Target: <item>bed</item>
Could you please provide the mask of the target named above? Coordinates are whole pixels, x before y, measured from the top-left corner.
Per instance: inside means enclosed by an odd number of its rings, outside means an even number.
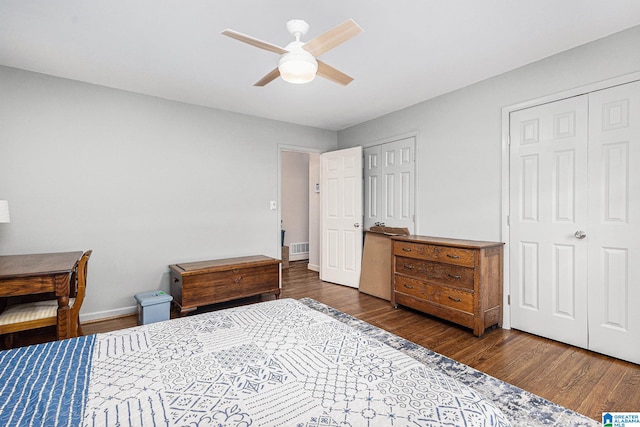
[[[335,319],[293,299],[280,299],[141,326],[134,328],[0,352],[0,425],[156,426],[160,425],[307,426],[445,425],[504,426],[510,425],[502,412],[470,387]]]
[[[511,410],[526,399],[509,389],[509,401],[484,390],[480,378],[474,374],[472,382],[457,377],[468,370],[452,371],[454,362],[441,356],[435,363],[424,355],[429,351],[310,299],[281,299],[212,312],[116,331],[0,352],[0,425],[117,426],[495,426],[547,424],[551,421],[572,422],[564,425],[590,425],[589,421],[563,418],[563,408],[551,406],[549,412],[540,401],[536,406],[540,421],[525,404],[519,415]]]

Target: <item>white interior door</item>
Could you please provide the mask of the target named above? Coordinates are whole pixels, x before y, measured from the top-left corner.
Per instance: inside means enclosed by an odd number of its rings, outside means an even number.
[[[589,199],[589,220],[586,238],[589,244],[589,349],[634,362],[640,364],[640,81],[596,92],[590,93],[589,142],[589,180],[590,184]]]
[[[510,113],[510,249],[511,317],[512,327],[585,348],[588,344],[587,311],[587,241],[575,237],[576,232],[587,229],[587,129],[588,97],[584,95]]]
[[[360,275],[363,241],[363,191],[362,146],[348,149],[335,151],[322,154],[321,159],[321,261],[320,276],[321,280],[358,288]]]
[[[365,208],[364,225],[366,230],[378,222],[390,227],[407,227],[412,234],[415,229],[415,136],[374,146],[368,147],[364,150],[365,165],[364,169],[365,181]]]

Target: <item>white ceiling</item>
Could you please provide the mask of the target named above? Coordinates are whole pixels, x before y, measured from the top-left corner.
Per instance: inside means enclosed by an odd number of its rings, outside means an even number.
[[[8,66],[194,104],[327,129],[338,130],[423,101],[630,27],[640,24],[640,0],[236,0],[0,0],[0,64]],[[252,85],[277,65],[278,55],[220,35],[223,29],[230,28],[283,47],[291,40],[284,23],[291,19],[304,19],[312,26],[303,40],[309,40],[349,18],[353,18],[365,32],[320,57],[323,61],[355,78],[346,88],[318,77],[307,85],[291,85],[279,79],[262,88]]]

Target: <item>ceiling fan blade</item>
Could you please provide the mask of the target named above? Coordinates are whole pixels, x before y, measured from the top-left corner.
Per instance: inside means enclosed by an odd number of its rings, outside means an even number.
[[[279,77],[280,75],[279,69],[277,67],[274,69],[266,75],[260,80],[253,85],[261,87],[264,86]]]
[[[321,61],[317,61],[318,65],[317,75],[342,85],[345,86],[351,82],[353,78]]]
[[[304,44],[303,49],[311,53],[315,57],[316,57],[343,43],[362,32],[362,28],[358,26],[353,19],[350,19]]]
[[[288,53],[288,51],[278,46],[252,37],[229,29],[225,29],[221,34],[235,39],[259,48],[280,54]]]

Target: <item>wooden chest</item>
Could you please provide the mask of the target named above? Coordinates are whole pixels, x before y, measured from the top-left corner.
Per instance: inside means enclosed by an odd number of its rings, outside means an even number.
[[[404,305],[473,329],[475,336],[481,336],[487,327],[502,324],[502,294],[503,242],[487,242],[417,236],[405,237],[393,237],[392,286],[392,306]]]
[[[266,293],[273,293],[278,299],[280,294],[279,260],[264,256],[249,256],[244,257],[185,263],[170,265],[170,289],[174,302],[180,310],[181,316],[202,306]]]

